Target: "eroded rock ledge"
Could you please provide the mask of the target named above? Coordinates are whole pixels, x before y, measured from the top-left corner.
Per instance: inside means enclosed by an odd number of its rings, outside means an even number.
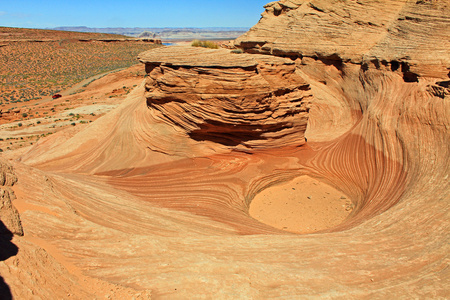
[[[260,22],[235,41],[235,45],[250,53],[259,53],[290,57],[311,57],[328,62],[333,61],[341,63],[349,62],[377,68],[388,65],[392,68],[402,70],[406,82],[416,82],[418,77],[433,77],[438,78],[447,77],[450,62],[447,54],[450,47],[450,19],[444,14],[450,10],[449,1],[399,1],[395,0],[377,1],[299,0],[282,0],[266,4]]]
[[[308,102],[311,95],[309,85],[296,72],[295,63],[289,59],[264,55],[236,54],[224,49],[217,50],[189,47],[168,47],[141,53],[140,62],[145,63],[148,76],[146,83],[146,96],[148,106],[158,112],[159,117],[183,130],[192,138],[199,141],[210,141],[233,147],[237,146],[245,148],[266,148],[290,145],[302,145],[308,119]]]

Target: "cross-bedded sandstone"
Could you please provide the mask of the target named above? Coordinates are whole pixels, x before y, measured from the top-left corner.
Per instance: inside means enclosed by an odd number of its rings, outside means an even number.
[[[149,108],[156,110],[165,121],[183,130],[192,138],[199,141],[206,140],[215,142],[228,146],[238,146],[246,148],[262,148],[279,147],[287,145],[303,145],[308,115],[308,102],[311,95],[309,86],[302,77],[297,74],[295,63],[289,59],[263,55],[235,54],[226,49],[217,50],[189,47],[169,47],[146,52],[140,55],[140,61],[145,63],[148,76],[146,83],[146,97]]]

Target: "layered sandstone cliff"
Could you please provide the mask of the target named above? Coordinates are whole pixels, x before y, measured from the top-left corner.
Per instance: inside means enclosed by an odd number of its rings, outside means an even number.
[[[400,64],[409,81],[415,76],[447,77],[449,63],[448,52],[450,45],[449,21],[447,12],[450,8],[448,1],[400,1],[396,0],[376,1],[342,1],[314,0],[310,1],[298,0],[283,0],[266,4],[265,10],[259,23],[235,41],[236,45],[252,53],[264,53],[282,56],[309,57],[325,60],[359,63],[373,63],[377,65],[388,65],[393,69],[398,69]]]
[[[295,71],[295,63],[290,60],[271,56],[242,54],[234,54],[228,50],[215,50],[193,47],[169,47],[141,54],[140,61],[145,64],[148,75],[146,82],[146,96],[148,106],[159,114],[169,124],[184,131],[194,140],[208,140],[228,146],[243,146],[243,148],[266,148],[290,145],[301,146],[304,142],[304,133],[307,121],[308,101],[310,97],[309,86]]]

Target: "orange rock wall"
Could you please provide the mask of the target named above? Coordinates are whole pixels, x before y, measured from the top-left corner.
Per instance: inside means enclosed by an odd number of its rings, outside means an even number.
[[[216,52],[199,48],[172,47],[168,49],[162,49],[140,58],[145,64],[149,76],[146,82],[146,97],[149,108],[156,111],[165,122],[182,130],[193,139],[199,141],[211,141],[227,146],[246,149],[280,147],[288,145],[301,146],[304,142],[304,134],[308,117],[308,102],[311,95],[309,85],[295,71],[296,65],[288,59],[271,59],[263,56],[243,54],[232,54],[225,50],[221,51],[213,65],[203,61],[204,57]],[[174,58],[165,55],[170,50],[170,55],[179,54]]]

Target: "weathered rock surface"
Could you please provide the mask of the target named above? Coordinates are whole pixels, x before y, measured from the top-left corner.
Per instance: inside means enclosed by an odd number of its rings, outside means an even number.
[[[403,61],[403,71],[409,81],[416,76],[445,77],[449,71],[447,68],[450,64],[448,53],[450,46],[450,21],[446,12],[450,9],[449,1],[401,1],[395,0],[373,1],[355,1],[321,0],[303,1],[284,0],[268,4],[260,22],[236,40],[235,44],[249,52],[298,57],[312,57],[327,61],[340,61],[358,63],[364,62],[389,65],[396,70]]]
[[[170,48],[142,54],[149,76],[147,81],[133,91],[119,107],[73,136],[57,135],[39,143],[13,165],[20,180],[14,187],[27,243],[44,248],[58,262],[65,285],[52,293],[49,285],[33,290],[33,284],[11,272],[12,259],[5,261],[1,272],[14,295],[20,295],[24,285],[42,298],[69,290],[81,299],[95,289],[90,280],[107,285],[93,296],[110,296],[110,289],[118,289],[117,298],[138,293],[142,297],[181,299],[202,297],[267,299],[274,298],[422,298],[445,299],[449,296],[450,168],[450,108],[447,70],[450,66],[445,27],[449,20],[445,1],[291,1],[271,2],[259,24],[236,42],[247,51],[284,56],[292,59],[208,50]],[[313,234],[300,235],[273,228],[250,217],[248,212],[253,197],[264,189],[303,175],[309,175],[333,186],[351,199],[354,208],[344,223]],[[411,26],[410,13],[426,21]],[[285,122],[289,140],[280,133],[279,124]],[[30,263],[28,269],[44,269]],[[430,44],[420,45],[420,39]]]
[[[178,127],[194,140],[215,142],[228,146],[244,146],[244,148],[266,148],[290,145],[301,146],[304,142],[304,132],[306,128],[308,111],[307,104],[310,96],[309,85],[295,72],[296,68],[295,63],[288,59],[262,55],[234,54],[227,50],[215,50],[193,47],[167,47],[154,51],[149,51],[141,54],[140,61],[146,65],[146,70],[149,75],[146,84],[146,92],[147,103],[150,108],[158,111],[161,117],[172,126]]]
[[[15,196],[11,188],[17,181],[17,178],[15,174],[11,165],[5,160],[0,158],[0,223],[0,234],[10,234],[23,235],[23,229],[21,223],[19,214],[16,208],[12,204],[12,200],[14,200]]]

